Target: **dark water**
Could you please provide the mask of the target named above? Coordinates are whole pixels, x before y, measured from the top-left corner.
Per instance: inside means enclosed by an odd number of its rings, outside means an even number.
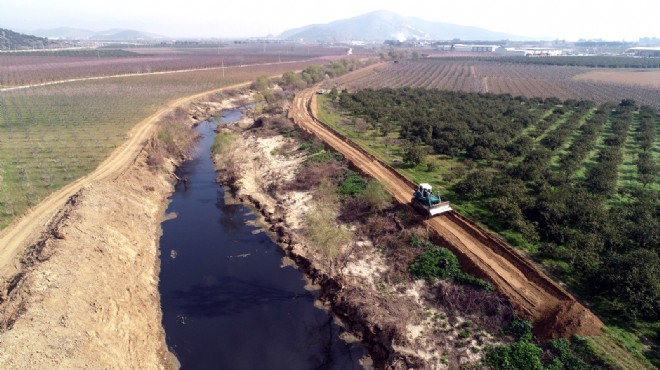
[[[178,172],[179,177],[188,179],[187,188],[182,182],[177,185],[167,212],[175,212],[179,217],[163,223],[163,234],[161,238],[161,255],[160,293],[167,344],[181,362],[183,369],[360,369],[357,360],[363,353],[359,347],[348,345],[337,337],[342,331],[324,311],[313,307],[314,295],[304,289],[305,284],[301,272],[291,267],[281,267],[283,254],[277,245],[264,233],[253,234],[257,227],[246,225],[246,221],[256,219],[251,210],[243,205],[225,205],[223,189],[215,183],[215,174],[210,157],[210,147],[213,141],[214,122],[203,122],[197,129],[203,136],[199,144],[199,154],[196,159],[186,162]],[[240,110],[225,111],[223,123],[240,119]],[[176,257],[172,259],[172,250],[176,251]]]

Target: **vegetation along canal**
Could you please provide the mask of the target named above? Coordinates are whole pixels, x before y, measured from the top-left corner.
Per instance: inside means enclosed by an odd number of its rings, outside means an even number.
[[[167,212],[176,213],[177,217],[162,223],[160,289],[164,325],[168,347],[176,355],[184,369],[358,369],[362,349],[339,340],[341,330],[327,313],[314,306],[314,295],[304,288],[305,282],[301,273],[293,267],[282,267],[283,252],[265,233],[257,232],[260,228],[247,225],[247,221],[257,219],[249,207],[225,204],[223,189],[214,182],[216,175],[210,157],[215,125],[214,121],[206,121],[196,128],[201,135],[196,158],[183,164],[178,171],[178,176],[188,182],[177,184]],[[242,113],[238,110],[224,111],[222,122],[226,123],[239,119]]]

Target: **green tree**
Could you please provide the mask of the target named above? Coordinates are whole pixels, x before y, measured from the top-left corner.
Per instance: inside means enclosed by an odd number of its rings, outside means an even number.
[[[428,151],[425,147],[419,144],[415,144],[411,143],[411,144],[407,145],[404,151],[403,158],[404,162],[409,164],[415,166],[423,162],[425,158]]]
[[[271,82],[268,76],[262,75],[261,75],[250,85],[251,89],[256,90],[260,92],[264,92],[272,86]]]

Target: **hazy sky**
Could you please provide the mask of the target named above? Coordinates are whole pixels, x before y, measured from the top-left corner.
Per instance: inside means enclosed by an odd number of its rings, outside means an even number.
[[[406,16],[414,16],[428,20],[482,27],[491,30],[532,37],[546,37],[573,40],[580,38],[597,38],[636,41],[639,37],[650,36],[660,37],[660,1],[656,0],[459,0],[450,1],[436,0],[391,0],[369,1],[356,0],[306,1],[280,0],[232,1],[210,0],[0,0],[0,27],[22,30],[33,30],[41,28],[71,27],[101,30],[112,28],[130,28],[171,37],[235,37],[276,35],[287,29],[314,23],[324,23],[381,9],[393,11]]]

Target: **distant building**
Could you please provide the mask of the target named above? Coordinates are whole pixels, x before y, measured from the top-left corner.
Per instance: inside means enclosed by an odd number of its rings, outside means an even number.
[[[479,45],[457,44],[452,44],[450,45],[440,45],[436,48],[441,51],[446,51],[467,52],[494,52],[500,47],[497,45]]]
[[[563,55],[564,51],[560,49],[542,48],[522,48],[518,49],[510,48],[500,48],[495,51],[499,54],[507,56],[556,56]]]
[[[498,54],[508,56],[526,56],[527,52],[524,50],[520,50],[512,48],[500,48],[496,50],[497,55]]]
[[[660,47],[635,47],[628,49],[628,51],[634,53],[635,56],[646,57],[660,57]]]

